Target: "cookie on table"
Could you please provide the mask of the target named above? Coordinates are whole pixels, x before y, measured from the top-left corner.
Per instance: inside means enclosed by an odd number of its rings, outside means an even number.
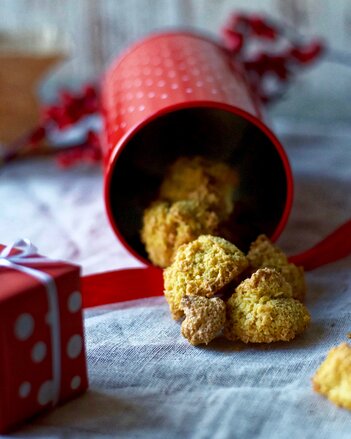
[[[164,283],[165,289],[164,294],[169,304],[171,313],[174,319],[179,319],[185,314],[181,308],[181,299],[187,295],[195,295],[207,297],[212,297],[230,282],[236,278],[247,268],[248,264],[246,256],[234,245],[220,237],[208,235],[203,235],[195,240],[187,244],[180,246],[176,252],[173,263],[169,267],[164,270]]]
[[[324,362],[321,364],[312,380],[314,390],[328,398],[331,401],[337,405],[345,408],[351,410],[351,347],[348,343],[343,343],[338,346],[330,350]]]
[[[185,318],[181,326],[181,333],[192,345],[207,344],[215,338],[221,331],[225,323],[226,309],[225,303],[219,297],[210,298],[199,296],[189,295],[182,298],[180,306],[182,310],[185,314]]]
[[[214,233],[218,226],[219,220],[216,213],[208,210],[201,204],[194,200],[177,201],[172,204],[168,202],[158,201],[145,210],[143,218],[143,224],[141,232],[141,239],[145,246],[149,258],[153,264],[164,268],[170,265],[178,247],[195,239],[202,234]]]
[[[260,268],[273,268],[280,272],[288,283],[291,285],[293,298],[303,301],[306,291],[306,287],[303,268],[288,262],[287,256],[264,235],[260,235],[251,245],[247,256],[251,266],[254,270]]]
[[[246,343],[269,343],[279,341],[288,341],[304,331],[310,322],[310,316],[305,306],[300,302],[292,297],[292,290],[290,285],[277,270],[269,268],[264,268],[258,270],[249,278],[240,283],[227,303],[227,318],[224,333],[226,338],[233,341],[240,340]]]
[[[238,174],[231,167],[224,163],[211,160],[201,156],[196,156],[192,157],[181,157],[172,164],[166,174],[160,189],[160,198],[172,202],[188,199],[193,199],[198,201],[204,205],[217,212],[221,219],[227,218],[232,212],[234,207],[233,196],[234,192],[238,185]]]

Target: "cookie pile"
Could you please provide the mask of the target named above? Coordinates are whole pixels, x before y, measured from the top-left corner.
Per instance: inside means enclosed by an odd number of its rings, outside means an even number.
[[[203,235],[195,240],[178,248],[173,263],[164,270],[165,295],[173,318],[178,320],[185,316],[181,326],[181,333],[194,345],[203,343],[207,344],[221,333],[228,339],[233,341],[240,340],[246,343],[268,343],[278,341],[288,341],[304,331],[309,324],[310,316],[304,304],[293,296],[293,288],[296,284],[303,285],[303,270],[287,262],[282,264],[283,253],[264,236],[260,236],[252,245],[247,257],[235,245],[222,238],[209,235]],[[272,255],[279,255],[279,264],[275,267]],[[264,242],[264,254],[260,255],[260,245]]]
[[[201,235],[206,234],[220,235],[220,226],[227,219],[234,209],[234,193],[238,185],[238,177],[236,172],[225,163],[211,160],[200,156],[193,157],[181,157],[172,164],[168,170],[161,185],[158,197],[144,212],[141,238],[149,258],[153,264],[163,268],[170,265],[179,246],[192,241]]]
[[[263,235],[258,237],[246,255],[221,235],[222,227],[233,212],[235,193],[240,182],[236,171],[226,164],[200,156],[178,158],[168,169],[160,187],[158,197],[144,212],[141,238],[149,258],[154,264],[164,268],[165,295],[172,315],[175,320],[183,319],[181,333],[194,345],[208,343],[221,333],[230,340],[241,340],[245,342],[271,342],[281,340],[290,340],[306,328],[310,319],[308,312],[302,302],[306,290],[303,269],[290,263],[284,253]]]
[[[241,341],[245,343],[267,343],[292,340],[306,329],[310,321],[310,315],[303,302],[306,292],[306,287],[303,268],[288,262],[287,256],[264,235],[260,235],[251,245],[246,255],[231,242],[234,235],[227,230],[228,220],[234,209],[234,199],[239,183],[237,172],[224,163],[198,156],[192,157],[180,157],[169,169],[161,185],[158,197],[144,212],[141,238],[150,260],[156,265],[164,268],[164,293],[174,320],[182,320],[181,333],[192,345],[207,344],[220,335],[231,341]],[[313,378],[313,389],[327,397],[336,404],[351,410],[351,346],[345,343],[331,350]]]

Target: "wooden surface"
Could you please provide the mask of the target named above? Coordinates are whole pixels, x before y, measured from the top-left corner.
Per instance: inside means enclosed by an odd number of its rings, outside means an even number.
[[[7,29],[18,30],[48,26],[56,27],[65,46],[69,45],[69,60],[56,70],[45,84],[44,91],[48,96],[64,84],[74,85],[80,82],[97,78],[101,75],[108,63],[130,43],[149,32],[169,26],[194,27],[216,33],[230,12],[236,9],[261,11],[291,24],[302,33],[308,35],[318,35],[327,39],[335,49],[351,52],[351,1],[345,0],[166,0],[0,0],[0,30]],[[280,103],[273,112],[297,118],[311,117],[321,119],[350,119],[351,108],[348,104],[351,96],[351,68],[324,62],[300,77],[298,81],[291,89],[285,102]]]
[[[28,133],[38,122],[40,112],[36,89],[37,84],[49,68],[58,63],[60,57],[53,55],[48,55],[43,57],[12,54],[7,56],[0,56],[0,144],[9,145]]]

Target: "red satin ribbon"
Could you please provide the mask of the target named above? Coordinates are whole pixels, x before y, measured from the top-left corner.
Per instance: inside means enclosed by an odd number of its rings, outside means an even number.
[[[148,267],[144,268],[125,269],[108,272],[86,276],[82,278],[83,307],[86,308],[107,304],[115,303],[163,295],[163,278],[161,269],[154,267]],[[351,219],[318,244],[310,249],[300,254],[290,257],[289,261],[302,266],[308,271],[329,263],[334,262],[351,254]]]
[[[81,284],[83,299],[83,307],[86,308],[107,304],[139,299],[143,298],[163,295],[163,270],[155,267],[147,267],[145,268],[139,268],[125,269],[95,274],[87,276],[81,278]]]
[[[341,226],[313,247],[304,252],[289,258],[289,261],[297,265],[303,266],[305,270],[309,271],[319,267],[336,261],[346,257],[351,254],[351,220],[350,220]]]

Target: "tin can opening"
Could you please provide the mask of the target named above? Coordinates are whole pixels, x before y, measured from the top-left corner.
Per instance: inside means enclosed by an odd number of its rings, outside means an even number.
[[[167,168],[179,157],[201,155],[214,160],[225,162],[238,171],[240,183],[234,195],[235,209],[227,224],[233,233],[235,244],[245,252],[251,243],[261,232],[272,238],[287,209],[287,189],[288,184],[286,166],[283,162],[281,154],[270,138],[257,126],[245,118],[233,112],[218,108],[196,107],[176,110],[153,119],[140,129],[127,141],[116,158],[109,185],[107,203],[111,222],[118,236],[130,251],[144,261],[149,263],[145,249],[140,239],[140,234],[144,209],[157,198],[160,185]]]

